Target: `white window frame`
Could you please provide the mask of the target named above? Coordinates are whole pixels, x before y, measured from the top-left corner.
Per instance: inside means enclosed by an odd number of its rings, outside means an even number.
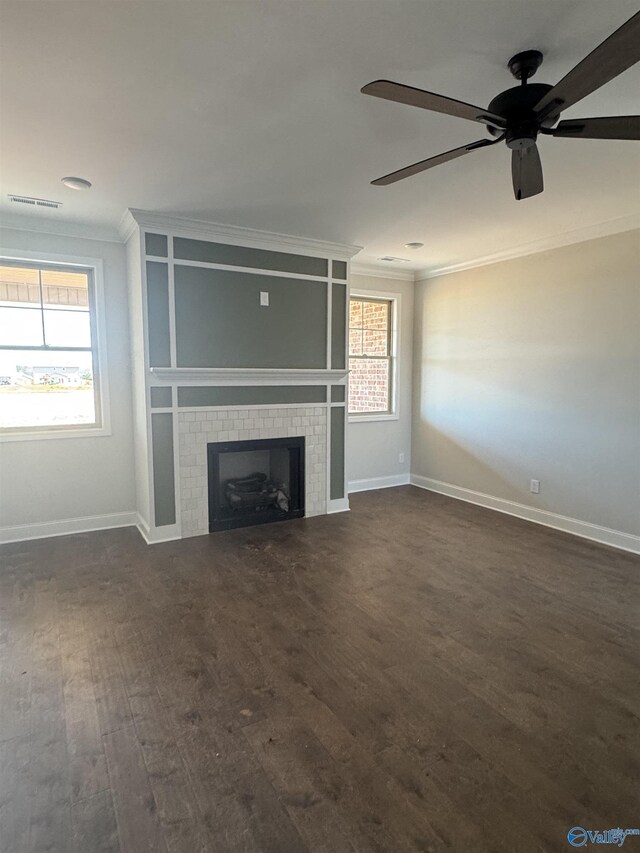
[[[376,290],[366,290],[357,288],[350,290],[349,299],[366,299],[390,302],[391,344],[391,374],[390,378],[391,390],[390,411],[386,412],[358,413],[348,414],[348,423],[384,421],[398,420],[400,403],[399,390],[399,361],[401,328],[400,324],[401,308],[401,294],[397,292],[391,292]],[[347,318],[347,337],[349,334],[349,327]],[[348,413],[348,395],[346,405]],[[347,347],[347,361],[349,356]]]
[[[92,341],[92,349],[97,359],[97,370],[94,374],[94,391],[97,415],[99,419],[99,425],[63,425],[56,427],[44,426],[40,428],[34,427],[0,428],[0,443],[20,441],[96,437],[111,435],[111,429],[105,319],[103,263],[102,259],[97,258],[13,249],[0,247],[0,262],[23,263],[33,266],[52,267],[58,266],[79,268],[90,271],[92,280],[93,302],[92,332],[96,339]]]

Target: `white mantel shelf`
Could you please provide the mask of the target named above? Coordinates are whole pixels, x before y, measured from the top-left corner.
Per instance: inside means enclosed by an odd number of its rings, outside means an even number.
[[[153,379],[167,382],[194,382],[230,384],[247,384],[251,382],[262,384],[295,384],[300,382],[318,384],[337,382],[346,378],[349,370],[321,369],[221,368],[179,368],[155,367],[148,370]]]

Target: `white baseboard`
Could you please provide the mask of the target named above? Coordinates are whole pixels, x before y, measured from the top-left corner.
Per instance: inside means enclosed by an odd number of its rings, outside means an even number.
[[[139,513],[136,516],[135,525],[143,538],[148,545],[159,544],[165,542],[178,540],[182,538],[179,525],[175,524],[152,529]]]
[[[327,514],[332,514],[336,513],[349,511],[350,509],[348,497],[343,498],[330,500],[327,503]]]
[[[348,484],[348,492],[353,493],[370,490],[406,485],[410,483],[410,475],[406,472],[405,474],[393,475],[371,478],[350,481]]]
[[[150,531],[148,523],[144,519],[140,514],[141,513],[136,513],[136,526],[140,534],[147,544],[151,544],[150,539]]]
[[[0,528],[0,543],[16,542],[81,533],[128,526],[135,526],[137,522],[136,512],[122,512],[110,514],[75,518],[49,522],[44,522]]]
[[[479,492],[412,473],[410,481],[412,485],[520,518],[600,543],[640,555],[640,537],[551,512]]]

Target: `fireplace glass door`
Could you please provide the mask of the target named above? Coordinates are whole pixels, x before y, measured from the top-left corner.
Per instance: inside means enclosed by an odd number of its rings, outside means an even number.
[[[286,438],[210,443],[208,448],[209,522],[210,532],[245,526],[304,517],[304,437]]]

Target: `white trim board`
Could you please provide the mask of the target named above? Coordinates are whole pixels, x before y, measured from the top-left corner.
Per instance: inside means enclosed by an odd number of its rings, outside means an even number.
[[[147,255],[145,260],[157,263],[169,263],[169,265],[189,267],[237,272],[262,276],[292,279],[298,281],[309,281],[325,285],[331,276],[318,276],[299,273],[250,267],[238,265],[170,258],[170,260],[151,255]],[[334,279],[336,283],[347,284],[345,280]]]
[[[114,528],[137,526],[137,514],[133,511],[68,519],[49,522],[43,522],[0,528],[0,543],[6,543],[17,542],[89,532]]]
[[[391,475],[386,476],[362,479],[349,481],[348,486],[348,490],[349,494],[365,491],[381,489],[410,484],[410,474],[406,473],[405,474]]]
[[[152,384],[157,380],[194,383],[233,384],[231,385],[248,384],[273,385],[278,386],[290,384],[332,384],[345,379],[349,370],[316,368],[303,369],[261,368],[182,368],[150,367],[148,371]]]
[[[616,548],[636,554],[640,554],[640,537],[594,524],[472,490],[419,475],[411,474],[410,483],[415,486],[506,514]]]

